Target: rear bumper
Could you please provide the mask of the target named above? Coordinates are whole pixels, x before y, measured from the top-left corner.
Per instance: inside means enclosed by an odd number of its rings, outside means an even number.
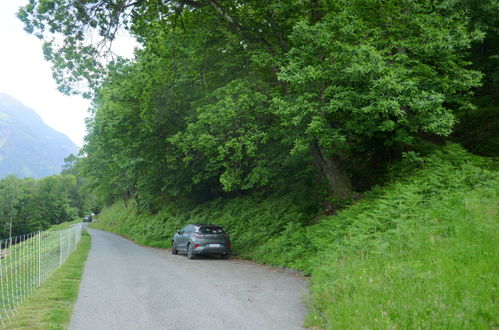
[[[193,250],[193,253],[197,255],[212,255],[229,254],[229,250],[226,246],[222,245],[221,247],[210,247],[206,245],[201,245],[199,246]]]

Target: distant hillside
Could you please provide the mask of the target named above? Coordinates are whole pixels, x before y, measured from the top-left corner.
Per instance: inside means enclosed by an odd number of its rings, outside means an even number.
[[[50,175],[59,173],[66,157],[72,153],[77,153],[78,148],[68,137],[46,125],[37,113],[9,95],[0,93],[0,178],[13,173],[19,177],[30,177],[39,178]]]

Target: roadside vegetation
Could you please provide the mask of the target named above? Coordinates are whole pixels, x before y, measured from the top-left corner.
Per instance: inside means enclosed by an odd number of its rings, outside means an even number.
[[[51,226],[48,230],[49,231],[55,231],[67,229],[71,228],[73,224],[81,223],[83,219],[79,218],[78,219],[71,221],[64,222],[56,225]]]
[[[14,174],[0,180],[0,239],[7,239],[11,237],[27,234],[48,229],[54,230],[62,229],[69,226],[68,221],[79,222],[81,217],[89,211],[92,204],[88,193],[80,193],[81,180],[74,175],[64,173],[60,175],[48,176],[38,180],[31,178],[17,178]],[[52,226],[59,224],[62,226],[56,229]]]
[[[312,306],[307,325],[329,328],[409,328],[416,325],[425,328],[488,328],[498,324],[494,292],[499,274],[497,244],[499,213],[499,175],[496,162],[470,154],[456,144],[450,144],[441,149],[437,147],[424,157],[404,159],[393,167],[387,180],[392,182],[365,193],[365,197],[334,216],[319,216],[310,195],[303,193],[291,193],[281,196],[248,196],[208,202],[191,209],[171,203],[154,215],[137,214],[133,206],[127,207],[121,202],[105,209],[91,226],[125,235],[142,244],[160,247],[169,247],[173,234],[185,224],[191,222],[213,222],[224,226],[230,233],[236,255],[270,265],[289,267],[311,275]]]
[[[468,154],[457,146],[449,146],[419,160],[419,169],[406,178],[401,177],[394,183],[382,189],[374,189],[365,199],[334,217],[326,217],[310,230],[309,236],[319,250],[315,259],[311,286],[314,310],[309,319],[309,324],[333,328],[471,328],[475,329],[492,328],[498,324],[495,290],[499,273],[497,245],[499,213],[499,174],[489,169],[496,164]]]
[[[72,316],[73,306],[76,301],[85,264],[90,247],[90,237],[86,231],[84,231],[80,242],[76,251],[71,254],[63,265],[31,296],[23,303],[16,308],[16,313],[14,319],[6,324],[6,329],[67,329]]]

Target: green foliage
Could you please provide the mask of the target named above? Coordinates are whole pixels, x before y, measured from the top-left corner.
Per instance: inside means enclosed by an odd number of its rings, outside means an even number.
[[[456,139],[472,150],[487,155],[496,155],[497,97],[498,3],[493,0],[449,0],[427,1],[398,0],[276,1],[134,1],[108,2],[64,0],[32,1],[18,12],[28,31],[46,40],[45,55],[53,63],[57,82],[64,92],[74,92],[79,82],[86,80],[95,96],[93,114],[87,125],[89,133],[78,167],[85,180],[83,186],[94,192],[100,204],[119,202],[104,211],[96,225],[129,236],[144,244],[167,247],[174,232],[187,222],[216,222],[225,226],[234,239],[235,253],[261,262],[296,268],[312,274],[313,313],[309,324],[333,328],[399,327],[476,328],[497,326],[493,298],[497,254],[492,249],[497,229],[497,163],[472,156],[453,144],[440,148],[422,141],[436,140],[443,144],[459,121]],[[88,45],[84,35],[93,28],[109,43],[121,27],[129,29],[143,46],[132,61],[114,60],[105,69],[95,59],[107,53],[103,43]],[[43,191],[49,198],[39,204],[53,209],[58,220],[68,209],[56,203],[50,179]],[[5,216],[15,214],[14,208],[3,207]],[[335,216],[325,216],[312,225],[321,211]],[[12,205],[8,197],[7,193],[2,205]],[[387,181],[383,188],[371,185]]]
[[[146,35],[147,46],[137,54],[136,62],[116,64],[96,100],[96,111],[94,119],[89,124],[89,134],[84,151],[87,155],[83,163],[83,173],[87,176],[89,183],[105,201],[112,200],[123,195],[125,200],[134,198],[144,209],[152,209],[158,205],[160,195],[175,196],[189,192],[194,193],[201,184],[209,186],[213,183],[213,173],[221,174],[211,168],[213,162],[206,164],[203,156],[197,157],[202,137],[192,137],[193,125],[182,137],[177,134],[186,129],[191,116],[197,115],[193,107],[209,91],[213,91],[234,78],[235,68],[242,64],[238,54],[240,50],[236,42],[231,40],[221,45],[226,38],[212,17],[194,18],[186,14],[183,25],[192,27],[184,32],[172,31],[159,27],[156,34]],[[199,140],[199,144],[191,146],[192,152],[186,145],[187,141]],[[231,58],[222,58],[221,47],[231,47],[224,50]],[[215,191],[220,188],[215,185],[207,189]],[[204,118],[209,117],[205,110]]]
[[[95,96],[94,117],[88,121],[89,134],[82,155],[82,172],[100,200],[107,204],[117,199],[134,200],[142,210],[159,210],[163,202],[180,197],[200,201],[227,196],[227,192],[288,189],[292,180],[309,182],[319,178],[328,183],[328,189],[339,205],[353,197],[353,189],[366,190],[376,179],[364,179],[363,173],[383,172],[386,162],[396,159],[424,136],[447,136],[452,132],[458,112],[472,111],[475,107],[471,102],[473,91],[479,86],[482,75],[470,62],[470,47],[489,37],[496,30],[479,18],[478,12],[492,13],[494,6],[490,3],[482,10],[467,1],[426,1],[392,0],[381,3],[374,1],[246,1],[235,6],[231,1],[128,1],[98,5],[92,0],[83,5],[74,0],[34,1],[20,9],[19,15],[27,30],[46,40],[46,57],[53,62],[57,79],[63,90],[70,93],[81,79],[89,80]],[[87,30],[96,29],[105,41],[111,42],[121,26],[130,30],[142,45],[131,61],[115,59],[104,69],[95,62],[99,55],[107,55],[101,44],[90,46],[84,36]],[[77,8],[65,15],[68,8]]]
[[[56,175],[47,177],[37,180],[30,178],[20,179],[14,176],[10,176],[0,181],[0,238],[6,238],[29,233],[40,230],[46,229],[52,225],[58,224],[79,218],[85,210],[82,204],[85,199],[77,190],[77,180],[75,176],[67,174],[65,175]]]
[[[499,106],[499,64],[499,17],[497,13],[499,9],[499,3],[494,0],[467,0],[463,2],[464,9],[471,15],[470,24],[471,28],[482,30],[485,34],[484,39],[474,43],[469,57],[473,68],[483,73],[482,86],[475,90],[474,104],[479,108],[475,111],[460,111],[458,115],[459,121],[453,138],[474,153],[486,156],[499,156]]]
[[[290,36],[293,45],[286,58],[278,77],[289,84],[293,93],[278,100],[277,110],[284,123],[293,123],[295,134],[302,134],[293,141],[298,151],[312,139],[318,140],[320,146],[332,153],[345,153],[353,149],[362,152],[370,151],[373,137],[383,142],[385,146],[414,143],[416,137],[415,132],[423,132],[446,136],[451,132],[455,119],[452,113],[456,110],[473,108],[467,95],[469,88],[479,86],[480,73],[468,69],[464,55],[471,42],[481,37],[481,33],[470,33],[466,28],[467,18],[457,11],[443,16],[438,8],[428,4],[409,1],[389,1],[380,8],[379,3],[362,1],[337,1],[326,9],[324,18],[317,22],[299,22]]]
[[[84,150],[76,166],[85,179],[76,185],[93,192],[101,205],[123,200],[102,212],[96,227],[112,230],[148,245],[167,247],[174,232],[188,222],[215,222],[226,227],[234,240],[234,251],[240,256],[313,274],[311,324],[331,328],[493,328],[499,323],[493,311],[497,272],[497,253],[494,248],[497,231],[497,163],[468,154],[453,143],[441,148],[422,141],[450,136],[459,121],[456,139],[472,150],[489,156],[497,154],[497,100],[499,96],[497,0],[453,0],[421,1],[404,0],[266,1],[135,1],[108,2],[64,0],[32,1],[18,12],[28,31],[45,40],[44,53],[53,62],[56,81],[65,93],[75,92],[79,83],[86,80],[95,97]],[[84,36],[94,28],[106,42],[112,41],[121,26],[132,32],[142,46],[132,61],[115,60],[105,68],[96,59],[108,53],[102,43],[89,45]],[[67,199],[57,200],[59,187],[49,178],[38,188],[46,198],[36,203],[52,211],[55,223],[72,212]],[[2,205],[4,217],[18,217],[16,200],[25,192],[6,187]],[[384,188],[371,185],[386,181]]]
[[[465,0],[463,3],[463,9],[469,13],[471,28],[483,30],[485,37],[478,42],[474,43],[470,58],[474,68],[482,72],[484,75],[483,83],[476,93],[479,98],[483,97],[490,98],[490,101],[497,101],[499,94],[499,20],[497,13],[499,10],[499,3],[494,0]]]
[[[246,190],[269,185],[277,174],[276,169],[282,161],[279,153],[274,151],[275,157],[268,157],[269,150],[268,145],[277,145],[279,141],[273,141],[272,128],[273,117],[267,111],[270,102],[268,92],[271,87],[246,80],[236,80],[214,91],[211,102],[198,108],[195,121],[190,122],[185,130],[177,134],[170,140],[184,152],[184,163],[190,165],[204,158],[206,163],[203,170],[196,174],[193,180],[199,182],[207,178],[218,177],[224,190],[231,191],[239,189]],[[200,156],[192,156],[196,153]]]
[[[490,156],[499,157],[499,107],[494,105],[488,106],[494,102],[491,98],[488,97],[479,101],[482,105],[478,110],[471,112],[460,114],[459,118],[460,122],[452,138],[460,143],[469,150],[477,154],[485,156]]]
[[[17,183],[17,179],[15,176],[11,175],[6,178],[2,180],[0,188],[1,193],[0,196],[0,208],[2,217],[4,220],[2,223],[2,233],[8,233],[11,238],[14,221],[18,213],[18,205],[20,201],[20,188]]]

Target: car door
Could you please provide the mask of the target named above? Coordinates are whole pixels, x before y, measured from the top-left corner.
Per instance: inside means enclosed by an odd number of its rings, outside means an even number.
[[[188,234],[188,230],[189,232],[190,224],[179,231],[176,242],[177,248],[179,250],[185,251],[189,235]]]
[[[187,246],[190,242],[191,236],[195,230],[195,226],[194,225],[190,225],[185,228],[187,228],[184,234],[185,242],[185,250],[187,250]]]

